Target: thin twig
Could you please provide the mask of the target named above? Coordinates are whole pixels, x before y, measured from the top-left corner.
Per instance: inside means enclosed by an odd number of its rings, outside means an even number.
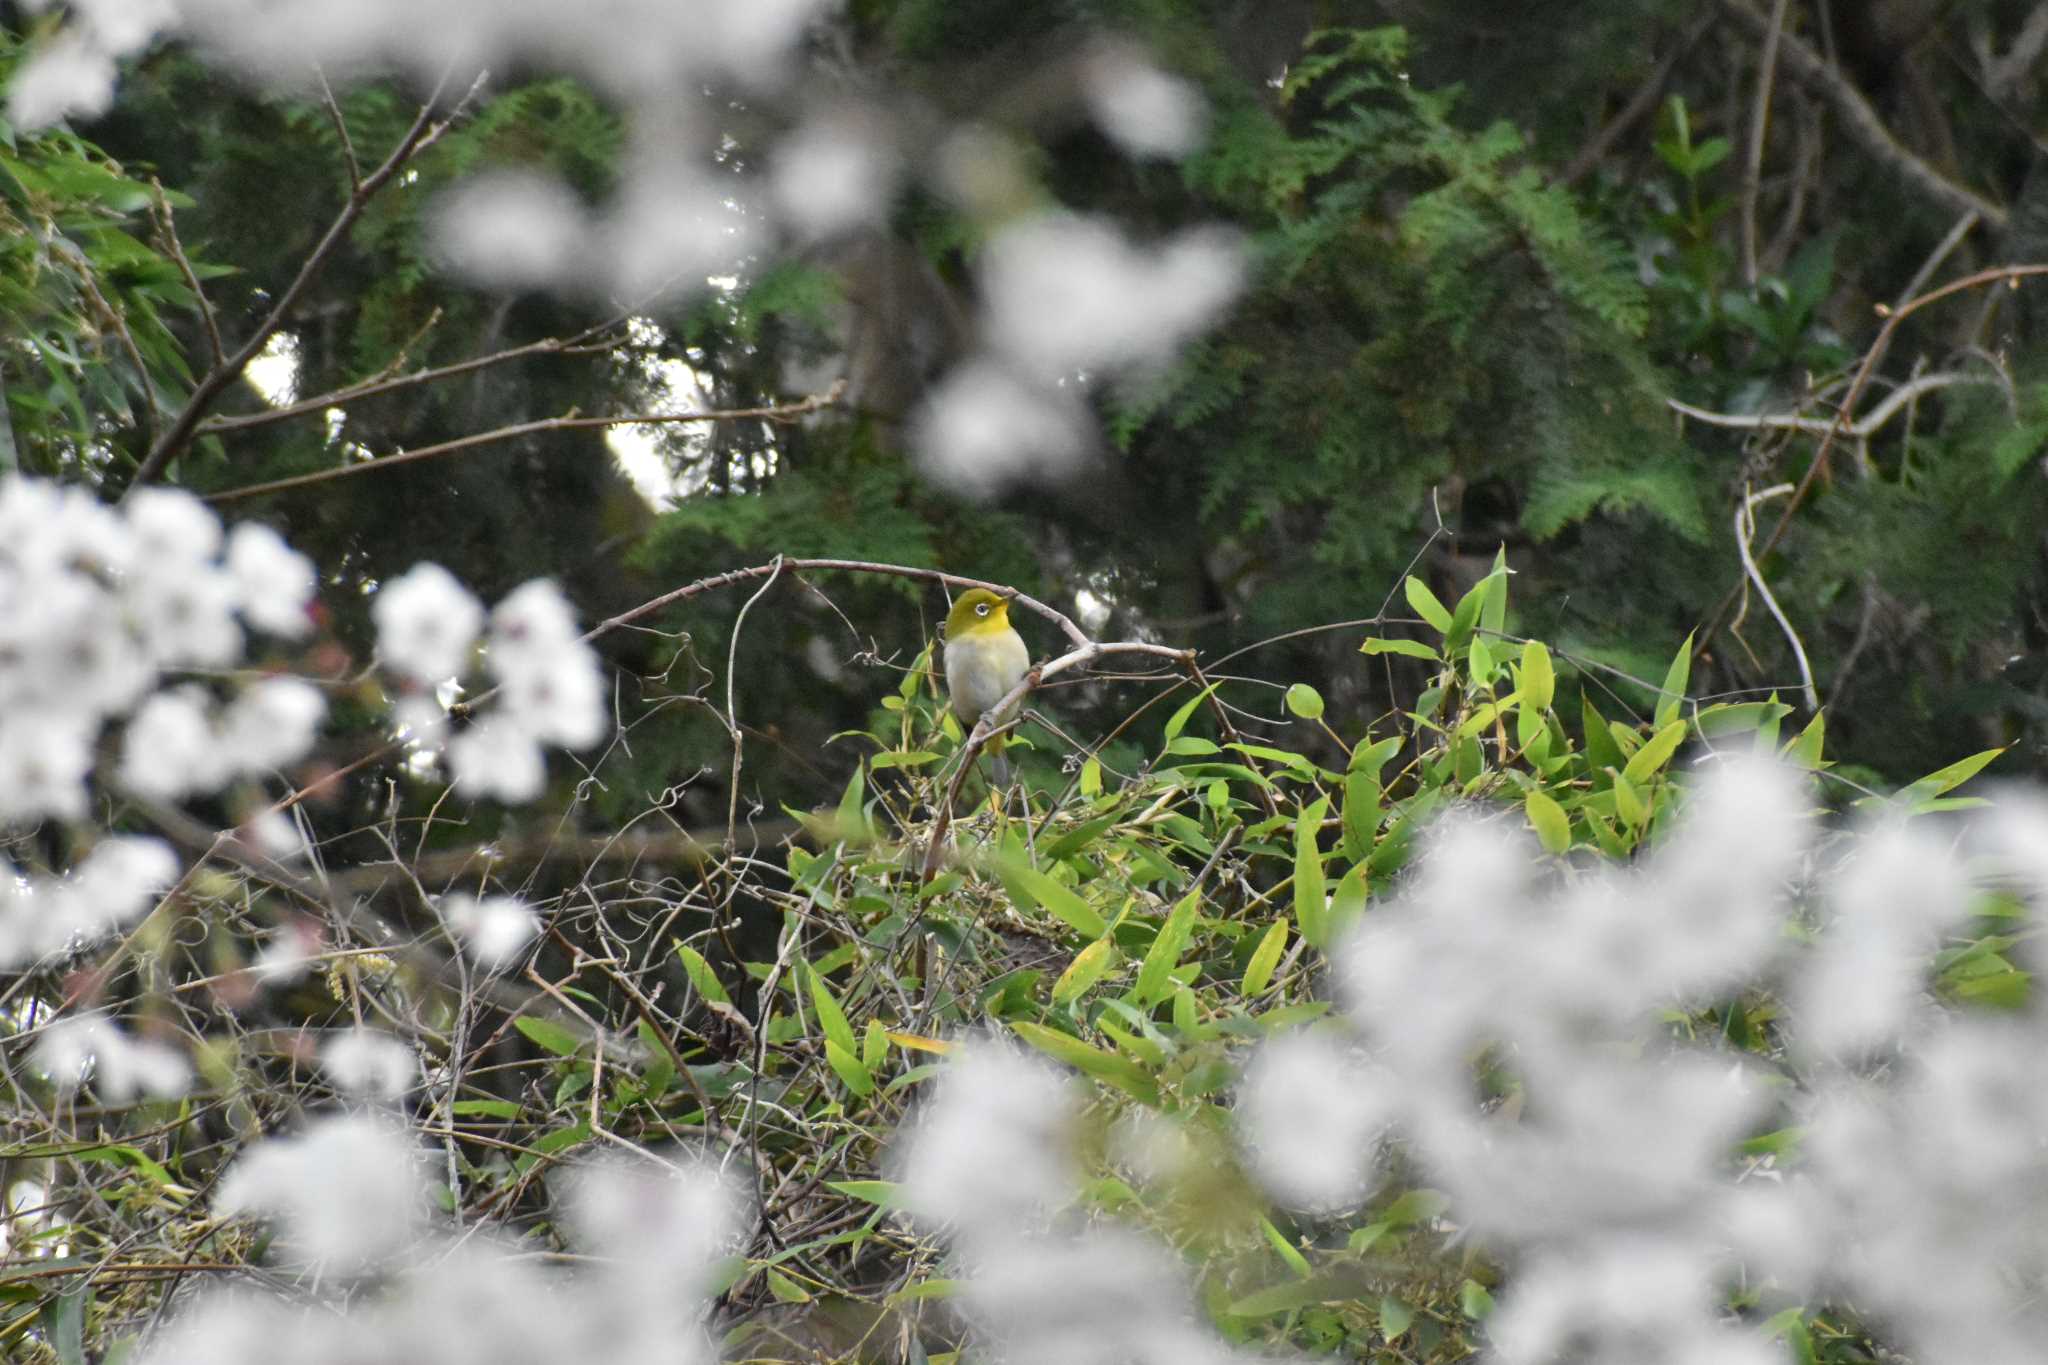
[[[336,130],[350,180],[351,192],[361,190],[362,176],[357,155],[343,115],[322,69],[316,65],[315,74],[320,86],[324,106]]]
[[[1809,417],[1794,413],[1754,414],[1732,414],[1703,409],[1676,399],[1666,399],[1668,408],[1709,425],[1737,429],[1796,430],[1824,436],[1831,433],[1859,440],[1868,438],[1886,425],[1901,408],[1928,392],[1958,386],[2002,386],[1998,377],[1964,372],[1939,372],[1917,377],[1899,386],[1862,418],[1844,428],[1839,419]]]
[[[360,181],[292,281],[243,345],[224,361],[215,365],[194,389],[176,420],[160,435],[130,481],[128,489],[151,483],[183,451],[206,412],[232,382],[238,379],[288,317],[331,258],[369,202],[409,159],[439,139],[449,125],[433,119],[437,88],[383,164]]]
[[[197,302],[208,343],[213,365],[217,368],[225,363],[225,349],[218,326],[217,316],[177,235],[168,198],[159,181],[151,176],[152,202],[152,215],[156,220],[159,236],[183,275]]]
[[[747,409],[697,411],[672,414],[632,414],[608,416],[564,416],[531,421],[306,474],[268,481],[206,495],[205,501],[219,503],[310,486],[540,433],[628,426],[745,420],[786,421],[830,407],[836,400],[836,390],[792,403]]]
[[[1779,47],[1790,0],[1775,0],[1759,64],[1758,79],[1741,190],[1741,240],[1742,266],[1745,283],[1753,288],[1758,280],[1757,214],[1761,187],[1762,167]]]
[[[1753,509],[1757,503],[1794,492],[1794,484],[1782,483],[1746,496],[1736,512],[1734,527],[1738,550],[1746,574],[1791,645],[1802,680],[1802,689],[1809,711],[1819,711],[1819,702],[1810,664],[1802,642],[1769,588],[1752,553],[1751,544],[1755,529]]]
[[[616,325],[617,318],[571,337],[544,339],[494,353],[404,375],[373,378],[286,405],[246,414],[220,415],[207,418],[197,429],[198,435],[247,430],[326,411],[366,399],[469,373],[480,369],[536,355],[596,353],[612,349],[608,344],[590,342],[591,338]]]
[[[1717,16],[1709,12],[1696,19],[1658,62],[1650,75],[1615,116],[1601,127],[1554,178],[1553,185],[1570,186],[1589,174],[1609,152],[1619,139],[1656,108],[1676,66],[1717,21]]]

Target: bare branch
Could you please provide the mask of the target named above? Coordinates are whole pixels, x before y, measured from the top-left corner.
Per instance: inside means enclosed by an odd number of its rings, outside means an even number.
[[[837,400],[838,389],[793,403],[751,409],[703,410],[672,414],[640,414],[582,417],[573,415],[535,420],[325,470],[255,484],[207,495],[205,501],[220,503],[328,482],[538,433],[638,425],[654,425],[755,419],[784,422],[832,406]]]
[[[1758,244],[1757,217],[1761,183],[1763,154],[1768,130],[1771,99],[1775,82],[1776,66],[1789,0],[1776,0],[1764,38],[1741,190],[1741,238],[1742,266],[1745,283],[1753,287],[1758,280]]]
[[[129,489],[155,481],[191,440],[203,416],[231,383],[238,379],[298,304],[372,198],[408,160],[440,138],[449,124],[433,120],[434,101],[430,98],[385,161],[360,182],[268,314],[241,347],[224,361],[218,362],[196,386],[177,418],[158,438],[128,484]]]
[[[1746,574],[1791,645],[1802,678],[1802,690],[1809,711],[1819,711],[1819,702],[1810,664],[1802,642],[1766,583],[1753,555],[1751,545],[1755,533],[1754,508],[1759,502],[1793,493],[1794,485],[1782,483],[1746,496],[1736,511],[1734,527],[1738,551]]]
[[[2006,209],[1951,179],[1898,141],[1863,94],[1794,34],[1780,34],[1778,58],[1789,72],[1827,99],[1841,116],[1847,132],[1872,156],[1925,198],[1957,213],[1975,210],[1988,225],[2003,230],[2008,218]],[[1771,20],[1746,0],[1718,0],[1719,6],[1767,41]]]
[[[176,233],[171,209],[163,187],[155,177],[151,177],[152,199],[152,216],[156,222],[159,236],[183,275],[197,302],[208,341],[213,364],[217,368],[225,363],[225,351],[215,312]]]

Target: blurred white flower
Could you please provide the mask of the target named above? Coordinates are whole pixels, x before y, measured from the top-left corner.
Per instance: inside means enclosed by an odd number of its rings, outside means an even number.
[[[88,26],[94,39],[113,56],[125,56],[141,50],[161,32],[174,26],[179,18],[176,0],[71,0],[73,9]]]
[[[337,1032],[328,1038],[320,1050],[320,1065],[339,1091],[394,1101],[408,1092],[418,1082],[419,1068],[414,1052],[401,1040],[383,1031],[360,1027]]]
[[[274,808],[265,808],[242,824],[238,832],[242,840],[276,862],[289,862],[306,856],[309,850],[300,826],[285,812]]]
[[[922,468],[933,478],[968,497],[986,498],[1016,484],[1059,482],[1079,470],[1093,438],[1088,420],[1074,393],[1027,383],[993,361],[977,360],[955,367],[931,393],[914,424],[913,437]]]
[[[1187,229],[1154,250],[1134,247],[1108,221],[1057,212],[1034,217],[1001,230],[988,245],[979,264],[989,334],[995,346],[1037,376],[1050,380],[1078,371],[1158,365],[1213,320],[1241,289],[1245,272],[1243,250],[1235,235],[1220,229]]]
[[[242,773],[264,773],[283,767],[304,757],[313,747],[326,712],[326,697],[312,684],[292,677],[271,677],[248,686],[225,708],[220,727],[224,753]]]
[[[434,695],[424,692],[413,692],[402,696],[392,707],[392,722],[396,731],[417,744],[436,748],[445,740],[448,729],[448,709]]]
[[[515,291],[578,283],[588,273],[591,253],[589,216],[575,194],[559,179],[525,171],[495,171],[473,177],[441,196],[434,221],[434,234],[439,250],[457,271],[488,287]]]
[[[502,712],[494,711],[476,720],[448,741],[447,756],[457,793],[519,805],[537,799],[546,788],[546,770],[543,750],[533,736]]]
[[[899,1132],[903,1206],[920,1217],[958,1226],[968,1233],[1018,1231],[1073,1198],[1079,1176],[1072,1148],[1078,1107],[1069,1079],[1048,1063],[991,1039],[959,1043],[907,1132]]]
[[[1116,46],[1090,55],[1083,72],[1083,89],[1091,114],[1103,132],[1132,157],[1178,159],[1196,150],[1204,130],[1206,111],[1201,94],[1188,82],[1166,74],[1136,53]]]
[[[154,837],[114,835],[101,839],[65,880],[85,913],[109,929],[126,926],[154,907],[159,896],[178,882],[180,875],[179,861],[168,843]]]
[[[5,662],[0,664],[0,695],[11,704],[43,704],[95,719],[127,709],[155,682],[155,670],[138,637],[127,628],[115,601],[100,584],[80,572],[63,569],[42,572],[10,584],[4,620],[0,620],[0,643],[4,643]]]
[[[629,178],[600,229],[600,241],[590,256],[605,272],[604,282],[613,296],[643,308],[657,301],[690,298],[706,289],[708,276],[725,271],[755,248],[760,226],[758,213],[750,216],[738,205],[738,186],[652,164],[643,174]]]
[[[548,656],[529,656],[498,670],[503,681],[497,708],[490,718],[500,730],[509,722],[512,732],[571,749],[585,748],[603,737],[610,728],[604,681],[595,654],[585,644],[573,643]]]
[[[317,578],[311,560],[291,549],[279,534],[262,523],[247,521],[238,523],[228,535],[226,565],[236,589],[238,604],[246,621],[269,634],[285,638],[301,638],[311,630],[312,622],[306,610],[314,595]]]
[[[85,780],[93,765],[93,723],[86,718],[66,711],[16,709],[0,715],[0,825],[51,817],[76,820],[86,816],[88,803]]]
[[[425,1189],[413,1141],[403,1130],[364,1114],[316,1119],[299,1136],[265,1139],[244,1150],[227,1169],[213,1202],[218,1212],[275,1215],[283,1225],[277,1242],[298,1260],[329,1273],[349,1274],[369,1270],[407,1250],[417,1235],[426,1213]]]
[[[498,970],[510,964],[539,933],[540,925],[536,912],[512,896],[494,895],[479,899],[461,892],[442,897],[440,912],[445,924],[461,943],[465,955],[487,970]]]
[[[8,88],[7,119],[22,131],[32,131],[76,114],[92,119],[104,113],[112,103],[116,71],[112,55],[74,29],[36,48],[15,73]]]
[[[737,1195],[711,1166],[686,1157],[676,1164],[656,1153],[604,1158],[585,1162],[568,1173],[563,1183],[568,1227],[577,1246],[612,1259],[615,1273],[629,1278],[640,1297],[688,1301],[702,1292],[706,1276],[718,1256],[735,1252],[734,1239],[742,1232]]]
[[[487,653],[493,671],[502,678],[507,667],[516,667],[527,660],[580,644],[574,609],[557,584],[549,579],[533,579],[501,599],[491,611]]]
[[[370,610],[378,633],[378,652],[386,664],[420,682],[431,684],[463,674],[484,618],[483,607],[453,575],[437,564],[425,561],[380,588]]]
[[[218,517],[200,499],[185,490],[155,484],[132,489],[121,507],[133,543],[137,568],[148,574],[175,564],[197,564],[212,561],[222,546],[222,529]]]
[[[122,787],[147,800],[174,801],[193,793],[217,791],[228,778],[229,770],[209,713],[209,700],[203,688],[188,686],[152,694],[136,711],[124,728],[117,779]]]
[[[1283,1203],[1301,1209],[1332,1210],[1355,1206],[1370,1194],[1378,1145],[1396,1111],[1388,1078],[1362,1061],[1338,1039],[1323,1031],[1301,1031],[1275,1038],[1262,1045],[1245,1068],[1234,1115],[1249,1147],[1252,1167],[1260,1182]]]
[[[234,614],[237,603],[236,583],[225,571],[204,560],[165,560],[131,572],[123,583],[122,594],[131,618],[157,663],[221,669],[240,661],[245,637]]]
[[[778,142],[770,162],[775,205],[799,237],[813,241],[877,222],[884,216],[895,193],[898,170],[895,154],[878,123],[854,111],[840,111],[814,118]]]
[[[180,1097],[191,1084],[191,1068],[182,1054],[167,1045],[133,1038],[102,1014],[61,1018],[45,1028],[30,1055],[31,1063],[63,1091],[74,1090],[90,1081],[101,1098],[110,1104],[125,1105],[141,1094],[166,1099]]]

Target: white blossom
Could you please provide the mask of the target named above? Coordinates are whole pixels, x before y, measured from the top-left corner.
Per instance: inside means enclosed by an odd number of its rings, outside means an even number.
[[[74,1090],[90,1081],[105,1102],[124,1105],[140,1094],[163,1099],[177,1098],[190,1086],[191,1069],[182,1054],[165,1044],[133,1038],[104,1015],[97,1014],[59,1019],[44,1029],[31,1053],[31,1062],[64,1091]]]
[[[460,941],[465,955],[487,970],[497,970],[509,965],[540,932],[539,918],[531,908],[512,896],[495,895],[478,898],[460,892],[443,897],[439,909],[444,922]]]
[[[386,664],[418,681],[431,685],[464,672],[484,618],[482,606],[449,571],[428,561],[380,587],[370,610],[378,633],[378,651]]]
[[[520,804],[537,799],[545,789],[546,773],[544,753],[533,736],[505,714],[493,712],[478,719],[448,741],[447,753],[456,791],[464,795]]]
[[[244,1150],[228,1168],[213,1201],[218,1212],[276,1215],[282,1223],[278,1243],[298,1260],[334,1273],[348,1274],[368,1270],[409,1248],[427,1209],[424,1185],[413,1143],[403,1131],[366,1115],[319,1119],[298,1136],[266,1139]]]
[[[262,523],[247,521],[238,523],[227,537],[226,566],[235,586],[238,605],[246,622],[269,634],[290,639],[301,638],[310,631],[312,623],[307,611],[317,585],[313,562],[290,547],[277,532]]]
[[[419,1064],[410,1047],[391,1035],[374,1029],[354,1028],[331,1035],[320,1049],[320,1065],[337,1088],[345,1092],[390,1100],[401,1098],[418,1082]]]
[[[174,801],[191,794],[218,790],[228,777],[229,767],[209,711],[205,690],[190,686],[157,693],[148,698],[129,720],[123,733],[117,780],[127,790],[148,800]]]
[[[298,678],[274,677],[261,680],[244,689],[225,710],[220,726],[224,750],[240,772],[259,773],[277,769],[301,759],[312,749],[326,711],[326,699],[317,687]]]
[[[48,816],[76,820],[84,817],[89,807],[85,782],[93,763],[93,726],[87,718],[68,711],[16,709],[0,715],[0,824],[29,821]]]

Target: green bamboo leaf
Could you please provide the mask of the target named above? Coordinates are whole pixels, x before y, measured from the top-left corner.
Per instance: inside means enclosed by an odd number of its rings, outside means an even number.
[[[1260,1222],[1262,1230],[1267,1239],[1297,1276],[1308,1281],[1312,1275],[1311,1267],[1299,1248],[1295,1247],[1269,1218],[1261,1215]]]
[[[1821,764],[1825,732],[1825,712],[1816,713],[1812,720],[1787,748],[1787,757],[1793,764],[1810,769],[1817,769]]]
[[[1648,821],[1649,809],[1642,797],[1623,773],[1615,773],[1613,784],[1613,789],[1617,814],[1631,830],[1640,831]]]
[[[1504,546],[1497,551],[1494,563],[1487,577],[1479,586],[1482,595],[1482,605],[1478,622],[1479,628],[1489,634],[1497,636],[1504,630],[1508,591],[1508,579],[1511,573],[1507,565]]]
[[[1442,658],[1434,648],[1420,642],[1397,638],[1369,637],[1362,643],[1361,652],[1370,655],[1385,654],[1389,653],[1419,658],[1435,663],[1442,663]]]
[[[889,1045],[888,1032],[878,1019],[869,1018],[865,1027],[861,1057],[863,1068],[871,1075],[886,1062]]]
[[[1338,942],[1364,911],[1369,893],[1366,865],[1363,861],[1357,863],[1339,878],[1330,896],[1327,932],[1332,942]]]
[[[1241,994],[1248,999],[1266,991],[1273,973],[1285,951],[1289,934],[1289,919],[1283,914],[1271,924],[1260,940],[1249,959],[1241,984]]]
[[[674,952],[682,963],[688,980],[705,1001],[716,1004],[731,1004],[730,999],[707,960],[688,945],[679,940],[674,943]]]
[[[1294,916],[1303,937],[1311,946],[1321,949],[1327,947],[1328,917],[1324,872],[1318,842],[1319,826],[1328,805],[1328,798],[1319,798],[1298,813],[1295,825],[1295,849],[1293,891]]]
[[[1694,635],[1689,633],[1667,670],[1655,712],[1655,727],[1660,731],[1675,721],[1681,713],[1689,680],[1690,667],[1694,643]]]
[[[1008,1026],[1028,1044],[1047,1055],[1120,1090],[1149,1105],[1160,1102],[1156,1084],[1138,1064],[1046,1026],[1023,1021],[1014,1021]]]
[[[1545,850],[1552,854],[1562,854],[1570,847],[1570,823],[1568,817],[1558,802],[1541,790],[1531,789],[1525,797],[1525,813]]]
[[[1300,718],[1314,720],[1321,718],[1324,713],[1324,700],[1316,689],[1305,683],[1295,683],[1288,688],[1284,697],[1285,704],[1290,712]]]
[[[1133,993],[1140,1006],[1149,1007],[1164,997],[1171,984],[1169,973],[1177,964],[1186,945],[1195,912],[1198,893],[1191,891],[1177,903],[1167,917],[1142,963]]]
[[[1119,956],[1113,942],[1106,937],[1090,944],[1077,955],[1055,982],[1051,991],[1052,1003],[1061,1006],[1069,1005],[1093,987],[1116,961]]]
[[[1407,601],[1420,617],[1441,635],[1449,634],[1452,623],[1452,614],[1423,582],[1410,575],[1405,581],[1404,588]]]
[[[1687,726],[1683,720],[1674,720],[1655,733],[1629,760],[1622,773],[1629,782],[1639,785],[1645,783],[1664,768],[1686,736]]]
[[[836,1044],[848,1059],[853,1059],[859,1051],[859,1045],[847,1016],[821,976],[809,962],[803,962],[800,967],[800,974],[826,1039]]]
[[[577,1035],[565,1027],[552,1021],[522,1015],[513,1021],[515,1028],[535,1044],[558,1055],[572,1055],[583,1045]]]
[[[1587,760],[1595,772],[1610,768],[1622,768],[1625,764],[1626,758],[1610,732],[1608,724],[1582,688],[1581,697],[1582,722]]]
[[[1000,874],[1013,895],[1038,906],[1068,924],[1088,939],[1099,939],[1107,933],[1108,925],[1101,915],[1075,892],[1036,868],[1009,858],[1001,865]]]
[[[827,1188],[878,1207],[889,1208],[899,1207],[898,1183],[879,1180],[857,1180],[853,1181],[824,1181]]]
[[[1167,722],[1163,732],[1163,741],[1169,743],[1181,733],[1197,708],[1211,695],[1220,684],[1212,683],[1176,710]]]
[[[2010,745],[1983,751],[1946,766],[1913,782],[1907,789],[1908,794],[1923,797],[1940,796],[1969,780],[2004,753]]]
[[[1379,1322],[1382,1335],[1390,1343],[1395,1342],[1408,1331],[1415,1317],[1415,1310],[1404,1302],[1391,1296],[1382,1297],[1379,1307]]]
[[[1520,690],[1524,704],[1539,710],[1547,709],[1553,704],[1555,690],[1555,675],[1553,663],[1547,646],[1539,640],[1530,640],[1523,646]]]
[[[859,1058],[829,1035],[824,1041],[824,1051],[829,1065],[842,1082],[856,1095],[865,1098],[874,1092],[874,1080]]]
[[[836,833],[840,839],[864,837],[869,833],[864,810],[864,771],[856,766],[836,811]]]
[[[812,1296],[794,1281],[781,1271],[771,1266],[765,1269],[765,1278],[772,1295],[779,1301],[792,1304],[810,1303]]]

